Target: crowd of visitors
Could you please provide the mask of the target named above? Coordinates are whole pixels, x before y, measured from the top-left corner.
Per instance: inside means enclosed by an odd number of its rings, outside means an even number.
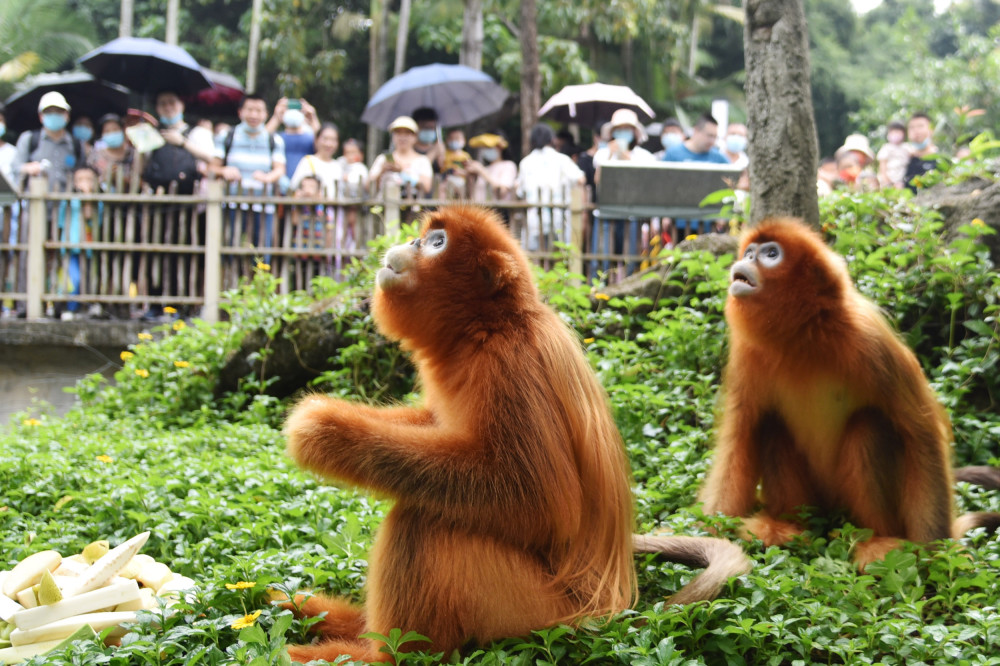
[[[357,247],[357,206],[323,207],[322,199],[344,202],[383,192],[390,183],[400,187],[403,196],[502,203],[518,199],[530,204],[521,214],[499,205],[504,220],[516,223],[525,247],[532,252],[550,250],[554,242],[570,242],[569,217],[564,213],[572,188],[586,183],[596,204],[602,166],[614,163],[698,162],[731,166],[744,171],[735,188],[741,201],[749,188],[748,127],[736,121],[723,127],[709,114],[700,115],[690,127],[671,117],[647,131],[632,109],[622,108],[592,128],[589,147],[579,148],[579,134],[540,123],[530,133],[530,152],[517,163],[505,134],[498,130],[467,136],[464,127],[441,127],[435,109],[423,107],[395,119],[389,126],[391,145],[367,166],[362,143],[354,137],[343,140],[336,124],[321,121],[320,113],[304,99],[279,99],[272,110],[262,97],[247,94],[240,103],[237,124],[194,122],[185,115],[184,101],[172,90],[155,95],[155,117],[137,110],[91,119],[77,115],[58,91],[44,94],[37,108],[41,129],[22,133],[14,146],[4,142],[3,112],[0,106],[0,173],[22,188],[31,176],[44,175],[53,191],[161,192],[191,195],[213,178],[224,180],[231,194],[293,198],[314,203],[290,206],[293,229],[286,233],[300,247]],[[931,118],[919,112],[907,120],[887,123],[884,143],[875,154],[866,135],[850,134],[833,156],[822,159],[817,172],[817,189],[821,196],[842,188],[854,191],[914,186],[914,179],[935,167],[939,148],[934,144]],[[645,253],[650,242],[669,246],[690,233],[728,230],[716,221],[605,219],[596,214],[582,242],[589,251],[612,255]],[[234,245],[243,241],[266,250],[282,242],[273,203],[229,204],[227,240]],[[100,216],[98,206],[63,200],[57,215],[65,243],[87,238]],[[74,294],[79,292],[78,251],[71,251],[68,271]],[[171,290],[161,270],[148,286],[153,295]],[[19,235],[16,213],[6,233],[16,243]],[[159,242],[174,243],[178,238],[165,236]],[[77,312],[78,306],[71,302],[66,311]]]

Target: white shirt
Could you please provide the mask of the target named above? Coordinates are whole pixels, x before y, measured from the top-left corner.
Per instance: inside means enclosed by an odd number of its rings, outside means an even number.
[[[319,180],[324,197],[337,198],[339,183],[343,178],[342,165],[335,159],[328,161],[322,160],[315,155],[308,155],[300,160],[290,181],[291,190],[296,190],[306,176],[314,176]]]
[[[563,205],[569,202],[571,185],[583,182],[584,173],[573,161],[570,157],[559,152],[550,146],[534,150],[520,162],[517,180],[517,194],[530,203],[556,204]],[[564,241],[569,241],[568,230],[569,217],[565,216],[562,207],[527,208],[525,236],[521,241],[528,250],[537,250],[539,246],[539,234],[554,232]]]

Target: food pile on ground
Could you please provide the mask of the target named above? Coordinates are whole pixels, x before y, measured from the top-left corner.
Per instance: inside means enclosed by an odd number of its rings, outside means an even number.
[[[81,553],[66,557],[54,550],[41,551],[28,556],[9,571],[0,571],[0,664],[12,664],[49,651],[66,641],[114,627],[106,640],[112,641],[124,634],[122,623],[134,621],[139,610],[160,608],[158,597],[168,601],[196,584],[192,579],[173,573],[168,566],[138,552],[149,538],[149,532],[144,532],[111,549],[108,541],[97,541],[87,546]]]

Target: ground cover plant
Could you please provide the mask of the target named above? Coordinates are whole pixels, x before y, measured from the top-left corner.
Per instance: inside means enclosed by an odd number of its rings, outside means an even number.
[[[177,323],[155,330],[124,355],[114,388],[88,378],[77,389],[82,405],[60,419],[41,410],[20,415],[0,436],[0,569],[47,547],[71,554],[97,538],[117,543],[146,529],[152,533],[143,551],[199,583],[194,596],[168,610],[143,614],[117,649],[85,640],[29,664],[281,664],[284,644],[306,640],[307,622],[268,602],[270,593],[309,587],[358,598],[366,575],[366,551],[387,505],[349,489],[335,489],[298,470],[285,455],[280,422],[287,405],[267,395],[258,381],[247,380],[236,393],[215,395],[215,379],[226,357],[254,327],[279,336],[282,324],[307,312],[314,303],[302,294],[282,296],[264,265],[229,301],[229,324]],[[843,521],[808,517],[812,535],[782,549],[747,544],[756,569],[731,583],[716,602],[667,607],[662,601],[691,577],[691,570],[638,557],[641,598],[634,610],[583,628],[558,627],[487,646],[454,659],[467,664],[862,664],[1000,664],[1000,538],[980,532],[930,548],[907,546],[860,575],[848,560],[851,546],[866,534]],[[560,266],[538,275],[543,293],[579,333],[611,400],[632,461],[640,532],[661,528],[690,535],[730,527],[728,520],[700,515],[694,499],[710,459],[717,393],[727,346],[722,312],[731,258],[680,252],[665,255],[655,271],[668,294],[651,312],[639,297],[611,298]],[[955,424],[955,459],[962,464],[1000,464],[999,278],[978,238],[986,229],[972,219],[955,238],[947,237],[937,215],[913,207],[907,198],[848,194],[823,203],[826,232],[862,291],[882,304],[918,355]],[[335,393],[412,400],[412,393],[385,394],[384,367],[369,318],[358,310],[358,300],[371,276],[371,261],[358,263],[350,281],[318,285],[325,306],[343,313],[355,340],[319,379],[315,388]],[[961,510],[1000,510],[1000,494],[959,483],[956,492]],[[434,664],[439,655],[409,654],[399,663]],[[406,638],[404,627],[386,639],[391,649]]]

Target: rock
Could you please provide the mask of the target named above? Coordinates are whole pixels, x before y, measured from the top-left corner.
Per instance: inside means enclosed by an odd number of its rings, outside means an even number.
[[[946,240],[956,236],[958,228],[978,218],[999,233],[982,236],[980,240],[990,249],[990,256],[994,266],[1000,266],[1000,182],[992,182],[984,179],[976,178],[953,185],[937,185],[921,191],[913,199],[914,204],[938,210],[942,214],[946,228]]]

